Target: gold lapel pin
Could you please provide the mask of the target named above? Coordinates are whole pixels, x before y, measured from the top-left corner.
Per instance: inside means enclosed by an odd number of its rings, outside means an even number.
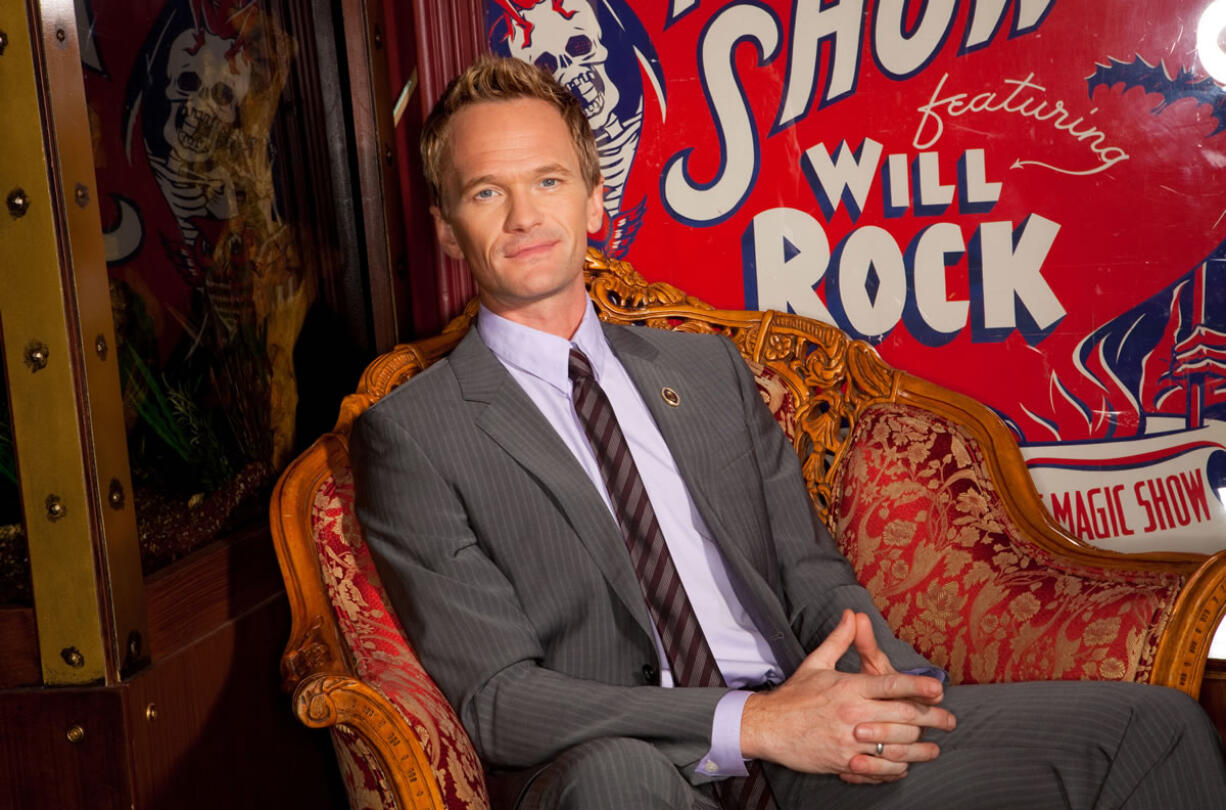
[[[661,390],[662,399],[670,406],[675,407],[679,406],[680,402],[680,396],[675,390],[669,387],[663,387]]]

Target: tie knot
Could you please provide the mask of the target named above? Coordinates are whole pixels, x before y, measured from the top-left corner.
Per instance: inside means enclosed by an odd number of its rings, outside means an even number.
[[[590,362],[584,353],[577,348],[572,347],[569,354],[568,373],[572,382],[583,378],[592,378],[592,368]]]

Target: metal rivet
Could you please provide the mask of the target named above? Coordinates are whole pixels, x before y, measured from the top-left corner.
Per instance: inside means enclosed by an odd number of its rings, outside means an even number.
[[[112,479],[109,484],[108,501],[111,507],[115,509],[122,509],[125,504],[125,494],[123,486],[118,479]]]
[[[61,652],[61,656],[65,662],[74,668],[79,668],[84,666],[84,656],[74,647],[66,647]]]
[[[55,32],[55,37],[58,42],[63,43],[66,38],[66,33],[65,29],[61,28],[57,28]]]
[[[79,207],[85,208],[89,202],[89,192],[87,187],[81,183],[77,183],[74,188],[74,198]]]
[[[376,49],[381,49],[383,45],[383,36],[381,28],[382,27],[376,26],[374,32],[373,41]]]
[[[15,218],[21,217],[29,210],[30,200],[22,188],[16,188],[9,193],[6,200],[8,209],[11,215]]]
[[[151,722],[156,721],[159,715],[157,707],[155,703],[150,702],[147,707],[145,713],[147,720]]]
[[[389,166],[393,164],[394,160],[394,155],[393,151],[390,147],[386,147],[384,156],[386,162]]]
[[[41,370],[47,366],[49,359],[49,350],[45,343],[38,341],[31,341],[27,346],[25,351],[24,360],[25,364],[29,367],[32,373]]]
[[[4,31],[0,30],[0,55],[3,55],[8,43],[8,39],[7,35]]]
[[[680,396],[676,391],[669,387],[665,387],[661,389],[661,394],[662,398],[669,406],[676,407],[680,405]]]
[[[66,509],[59,496],[52,494],[47,496],[45,504],[47,518],[54,522],[62,518],[66,513]]]
[[[104,335],[99,334],[96,338],[94,346],[96,352],[100,359],[105,360],[108,352],[108,344]]]
[[[77,744],[83,741],[85,737],[85,731],[81,725],[74,725],[67,731],[66,736],[71,743]]]
[[[134,659],[140,657],[143,648],[142,637],[139,631],[133,630],[129,632],[127,648],[130,657]]]

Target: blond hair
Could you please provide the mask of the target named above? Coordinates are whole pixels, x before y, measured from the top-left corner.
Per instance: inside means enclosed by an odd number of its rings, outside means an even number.
[[[581,174],[590,190],[600,181],[601,173],[595,141],[588,121],[577,98],[558,83],[550,73],[517,59],[483,56],[449,83],[424,122],[420,142],[424,175],[436,203],[445,205],[441,187],[451,118],[463,108],[482,102],[530,98],[543,100],[557,109],[567,127],[578,154]]]

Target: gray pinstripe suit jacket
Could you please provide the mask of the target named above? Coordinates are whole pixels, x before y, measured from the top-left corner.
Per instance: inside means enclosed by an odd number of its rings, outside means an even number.
[[[653,742],[695,782],[692,767],[708,749],[712,715],[722,689],[665,689],[647,683],[657,663],[649,616],[615,521],[564,443],[472,329],[453,353],[377,403],[357,422],[351,444],[358,513],[388,593],[424,664],[458,712],[487,766],[525,767],[548,761],[570,746],[601,736],[633,736]],[[607,338],[653,413],[699,509],[721,548],[747,607],[788,673],[827,634],[847,606],[873,616],[880,644],[900,670],[929,664],[892,635],[813,512],[799,469],[798,459],[761,400],[748,369],[732,344],[723,338],[605,325]],[[680,393],[680,406],[668,407],[659,393],[665,385]],[[839,668],[859,669],[852,651]]]

